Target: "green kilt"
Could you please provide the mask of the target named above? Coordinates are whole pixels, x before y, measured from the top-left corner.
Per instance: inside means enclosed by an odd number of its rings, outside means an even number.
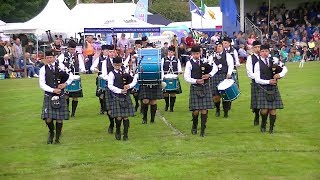
[[[127,95],[119,94],[118,94],[111,92],[111,97],[112,101],[111,108],[111,116],[115,118],[118,117],[127,117],[134,116],[135,108],[134,110],[133,105],[130,97],[130,93],[126,94]]]
[[[60,101],[61,107],[57,109],[53,108],[52,109],[51,102],[52,95],[46,94],[45,92],[44,97],[42,110],[41,119],[45,120],[48,118],[55,120],[68,120],[69,118],[69,111],[67,105],[66,99],[64,95],[60,96]]]
[[[189,105],[189,109],[190,111],[199,110],[213,109],[214,108],[213,103],[212,93],[207,93],[212,91],[211,86],[210,88],[210,83],[207,83],[203,85],[193,85],[193,83],[190,87]]]

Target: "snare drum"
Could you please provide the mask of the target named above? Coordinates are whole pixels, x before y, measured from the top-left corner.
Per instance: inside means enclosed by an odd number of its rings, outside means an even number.
[[[237,70],[234,69],[232,72],[232,76],[231,74],[232,78],[238,86],[239,87],[238,75]]]
[[[178,89],[179,88],[178,85],[178,75],[174,74],[168,74],[164,75],[163,83],[164,81],[166,84],[165,90],[168,91],[173,91]]]
[[[73,80],[66,88],[67,91],[70,92],[76,92],[81,90],[81,79],[79,75],[73,75]]]
[[[240,94],[239,90],[237,85],[233,79],[225,79],[225,80],[219,83],[217,87],[218,90],[220,94],[221,94],[224,101],[232,101],[238,98]]]
[[[99,89],[105,90],[107,86],[107,81],[100,76],[98,78],[98,85]]]
[[[145,49],[140,49],[138,52],[138,63],[139,61],[138,68],[138,82],[141,84],[160,84],[162,79],[161,74],[161,49],[151,48],[147,48]]]
[[[5,74],[4,73],[0,73],[0,80],[6,79],[5,78]]]

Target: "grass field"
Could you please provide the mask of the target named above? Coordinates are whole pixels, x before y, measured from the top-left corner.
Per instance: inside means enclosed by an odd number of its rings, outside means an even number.
[[[0,158],[0,179],[320,179],[320,63],[316,62],[308,62],[303,69],[298,69],[298,63],[288,63],[288,75],[279,82],[279,86],[285,109],[278,111],[275,133],[271,135],[267,133],[263,134],[259,132],[259,127],[253,127],[253,115],[249,109],[250,101],[250,83],[242,66],[239,73],[241,92],[239,99],[234,102],[228,119],[214,117],[214,110],[209,111],[209,115],[205,139],[191,134],[191,114],[188,109],[189,86],[182,79],[183,93],[178,96],[174,113],[163,111],[164,104],[163,100],[158,103],[159,114],[154,124],[141,125],[141,115],[137,114],[131,121],[131,126],[129,130],[129,141],[116,141],[113,135],[107,134],[106,130],[108,123],[107,117],[99,114],[99,107],[98,100],[95,96],[95,75],[83,75],[82,80],[85,98],[80,99],[76,117],[64,122],[63,135],[60,145],[46,145],[47,128],[40,118],[43,97],[43,93],[39,87],[37,79],[0,80],[0,135],[1,139]],[[165,117],[175,130],[171,128],[161,120],[161,116]]]

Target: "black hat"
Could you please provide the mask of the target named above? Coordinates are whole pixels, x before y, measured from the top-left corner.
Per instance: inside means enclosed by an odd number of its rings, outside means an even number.
[[[45,55],[48,56],[55,56],[55,52],[51,50],[49,50],[45,52]]]
[[[253,42],[252,45],[254,46],[261,45],[260,41],[257,40]]]
[[[117,63],[122,63],[122,58],[118,56],[113,59],[113,63],[119,64]]]
[[[115,49],[114,45],[110,45],[106,48],[108,48],[108,50],[114,50]]]
[[[220,40],[216,41],[217,42],[214,44],[219,45],[221,44],[222,46],[222,42],[223,41]]]
[[[108,49],[108,45],[103,45],[102,44],[101,49],[104,50]]]
[[[142,42],[141,40],[137,40],[136,39],[135,44],[140,44],[141,46]]]
[[[224,36],[223,41],[227,41],[227,42],[231,43],[232,41],[230,37],[225,37]]]
[[[201,51],[201,47],[197,45],[195,45],[191,48],[191,52],[200,52]]]
[[[146,47],[153,47],[155,45],[152,43],[147,43]]]
[[[269,45],[261,45],[260,50],[267,50],[265,49],[269,50]]]
[[[145,37],[142,37],[142,41],[147,41],[148,40],[147,36],[143,36]]]
[[[171,51],[175,51],[175,47],[176,46],[172,45],[168,47],[168,50]]]
[[[70,41],[68,44],[68,47],[71,48],[76,48],[76,43],[74,41]]]

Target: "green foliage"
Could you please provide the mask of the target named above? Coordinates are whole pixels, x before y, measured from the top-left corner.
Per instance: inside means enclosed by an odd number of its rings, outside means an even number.
[[[260,133],[259,128],[253,126],[253,115],[250,110],[250,82],[243,65],[239,69],[239,74],[241,93],[240,97],[232,103],[232,108],[227,119],[214,117],[214,110],[209,110],[206,137],[202,138],[197,135],[191,135],[191,113],[188,109],[189,85],[180,77],[183,93],[178,95],[174,113],[164,111],[164,100],[158,101],[158,110],[174,128],[183,133],[179,134],[170,128],[157,116],[154,124],[141,125],[141,114],[137,113],[135,117],[130,118],[129,141],[116,141],[114,135],[107,134],[106,130],[109,122],[106,115],[99,115],[99,103],[95,93],[95,81],[96,75],[81,75],[84,95],[79,101],[76,117],[64,122],[63,135],[60,145],[46,145],[46,139],[48,131],[44,123],[40,118],[43,96],[38,84],[38,79],[26,79],[0,80],[0,155],[0,179],[240,179],[320,179],[319,171],[320,157],[320,131],[320,110],[319,92],[320,62],[306,62],[303,69],[299,69],[297,63],[287,63],[289,71],[286,77],[278,81],[281,95],[284,102],[285,109],[277,111],[277,120],[274,134]]]

